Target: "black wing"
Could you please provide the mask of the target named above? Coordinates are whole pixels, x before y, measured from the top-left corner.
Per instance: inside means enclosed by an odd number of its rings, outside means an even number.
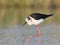
[[[34,13],[30,15],[32,17],[37,20],[42,19],[40,18],[45,19],[47,17],[52,16],[52,14],[48,15],[46,14]]]

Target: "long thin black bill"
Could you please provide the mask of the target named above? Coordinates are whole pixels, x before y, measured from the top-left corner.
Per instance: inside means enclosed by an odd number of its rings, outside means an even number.
[[[27,22],[26,22],[22,25],[24,26]]]

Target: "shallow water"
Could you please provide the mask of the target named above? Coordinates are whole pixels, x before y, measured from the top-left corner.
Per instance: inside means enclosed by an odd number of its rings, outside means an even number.
[[[24,27],[20,25],[16,25],[14,26],[8,27],[1,29],[0,30],[0,45],[23,45],[26,39],[30,36],[34,34],[37,34],[38,33],[36,27],[35,26],[31,26],[25,25]],[[41,27],[41,30],[42,36],[40,37],[41,41],[41,43],[40,41],[41,45],[60,45],[60,24],[48,24],[46,25],[41,25],[40,29]],[[38,37],[32,39],[31,40],[28,45],[38,45],[38,41],[37,43],[38,39]]]

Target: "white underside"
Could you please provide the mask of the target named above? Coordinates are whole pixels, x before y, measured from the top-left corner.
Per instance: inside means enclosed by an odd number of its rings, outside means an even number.
[[[36,20],[31,17],[30,16],[31,20],[28,20],[26,17],[26,21],[28,25],[37,25],[45,21],[43,20],[45,19],[42,19]]]

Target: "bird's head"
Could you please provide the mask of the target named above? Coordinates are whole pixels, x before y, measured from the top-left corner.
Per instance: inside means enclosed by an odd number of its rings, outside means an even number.
[[[28,25],[32,25],[32,21],[30,17],[27,17],[24,24],[23,23],[23,27],[27,22]]]

